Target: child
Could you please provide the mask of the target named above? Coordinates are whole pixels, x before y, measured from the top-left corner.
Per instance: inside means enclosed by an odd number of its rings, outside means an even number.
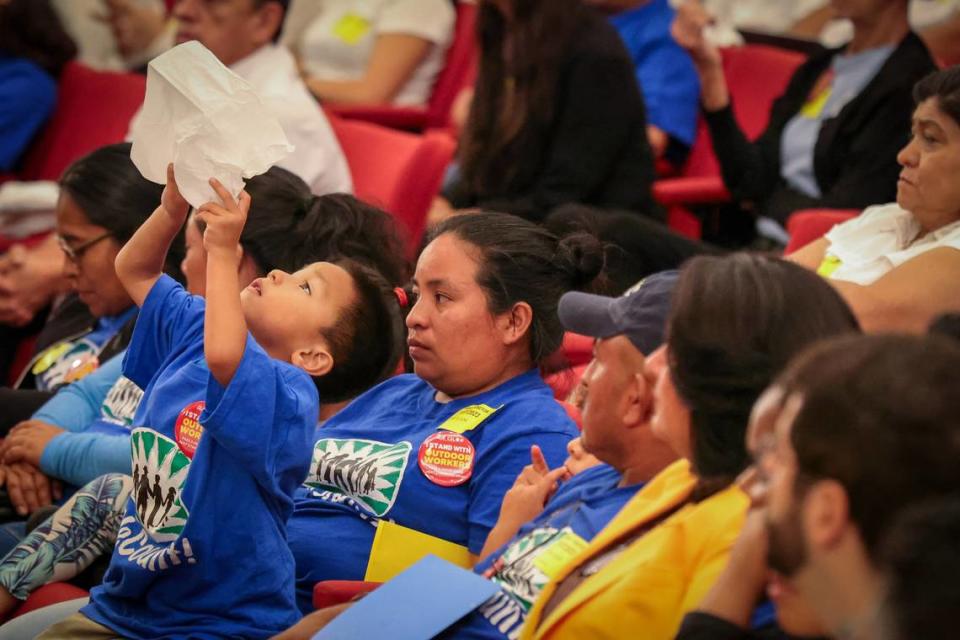
[[[133,487],[104,583],[92,591],[90,604],[39,637],[134,638],[263,638],[296,622],[293,560],[286,543],[286,521],[292,510],[292,494],[306,474],[320,406],[314,379],[331,371],[337,359],[333,336],[341,319],[357,313],[363,287],[354,268],[316,262],[290,275],[276,269],[238,293],[237,263],[241,254],[238,243],[251,200],[245,191],[236,202],[216,179],[210,182],[223,204],[207,203],[196,213],[206,226],[203,241],[208,254],[206,304],[160,272],[168,246],[185,221],[189,208],[178,192],[171,165],[160,206],[119,253],[116,263],[118,277],[142,311],[124,363],[124,374],[146,391],[131,433]]]

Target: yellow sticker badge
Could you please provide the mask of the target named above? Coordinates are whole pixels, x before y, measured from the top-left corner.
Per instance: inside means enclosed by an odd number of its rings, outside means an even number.
[[[808,119],[818,119],[821,115],[829,100],[832,94],[835,74],[833,70],[831,69],[821,75],[817,82],[814,86],[800,110],[801,116]]]
[[[460,434],[473,430],[479,426],[500,409],[504,405],[494,408],[484,404],[465,406],[441,424],[438,429],[450,431]]]
[[[551,579],[557,576],[566,564],[588,546],[587,541],[570,530],[566,530],[553,542],[548,545],[536,558],[533,563],[544,575]]]
[[[363,17],[352,13],[347,13],[341,17],[333,27],[333,34],[342,41],[350,45],[356,45],[369,31],[371,27],[370,21]]]
[[[829,278],[842,264],[842,261],[838,258],[831,255],[826,255],[816,270],[817,274],[825,278]]]
[[[32,375],[38,375],[43,373],[56,363],[64,354],[72,349],[74,345],[70,342],[61,342],[47,349],[37,360],[31,371]]]

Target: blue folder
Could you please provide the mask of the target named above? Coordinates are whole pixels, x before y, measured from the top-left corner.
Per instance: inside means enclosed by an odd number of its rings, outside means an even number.
[[[498,588],[493,582],[434,556],[429,555],[361,599],[314,636],[312,640],[355,640],[359,638],[389,637],[393,640],[425,640],[436,635],[482,604],[497,592]]]

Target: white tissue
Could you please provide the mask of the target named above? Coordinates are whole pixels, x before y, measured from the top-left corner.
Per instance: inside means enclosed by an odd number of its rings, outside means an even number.
[[[217,178],[235,199],[244,187],[243,180],[265,172],[293,150],[276,118],[272,116],[249,84],[222,64],[211,52],[198,42],[192,41],[178,46],[151,61],[148,67],[146,96],[143,108],[133,124],[131,158],[144,177],[156,183],[165,184],[167,165],[172,161],[179,191],[194,208],[219,199],[207,181],[212,177]]]

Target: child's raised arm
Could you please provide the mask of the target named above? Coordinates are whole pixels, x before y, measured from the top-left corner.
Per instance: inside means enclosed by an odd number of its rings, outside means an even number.
[[[211,178],[210,183],[223,203],[208,203],[200,207],[196,215],[206,225],[203,242],[207,253],[206,282],[206,303],[204,333],[204,349],[207,365],[214,378],[223,386],[228,385],[237,369],[243,355],[247,336],[247,326],[241,306],[239,292],[238,268],[242,255],[239,239],[245,223],[250,204],[250,196],[243,190],[236,202],[230,194],[217,180]]]
[[[115,267],[118,278],[136,305],[141,306],[152,288],[162,273],[165,260],[172,242],[183,225],[190,207],[179,192],[174,176],[173,165],[169,164],[167,170],[167,184],[163,192],[160,205],[134,234],[117,255]]]

